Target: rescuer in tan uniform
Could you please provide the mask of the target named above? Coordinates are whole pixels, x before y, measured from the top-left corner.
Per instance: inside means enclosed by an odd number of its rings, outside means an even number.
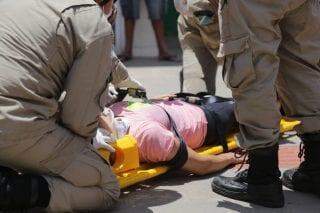
[[[214,178],[212,185],[213,191],[232,198],[250,202],[269,207],[280,207],[284,206],[284,201],[278,161],[279,123],[281,116],[277,99],[279,99],[286,116],[300,120],[302,124],[296,129],[304,144],[305,160],[297,170],[289,170],[284,173],[283,181],[285,185],[293,189],[320,195],[320,76],[320,0],[290,0],[286,1],[272,0],[220,0],[219,12],[220,40],[220,46],[218,57],[224,58],[224,78],[232,93],[235,100],[235,113],[240,125],[240,133],[237,137],[240,146],[249,151],[249,167],[248,171],[241,173],[235,178],[219,177]]]
[[[183,54],[183,66],[180,75],[181,91],[191,93],[207,92],[213,95],[215,95],[216,85],[217,56],[216,58],[219,48],[219,32],[218,17],[209,0],[197,0],[189,3],[188,10],[183,10],[183,4],[187,5],[187,1],[181,0],[175,0],[176,9],[180,14],[178,21],[178,26],[179,38]]]
[[[91,145],[91,139],[95,135],[100,115],[106,103],[108,96],[107,86],[109,82],[126,86],[139,88],[139,84],[129,77],[124,66],[112,55],[113,33],[107,17],[104,13],[111,14],[113,0],[103,0],[95,2],[91,0],[34,0],[16,1],[2,0],[0,4],[0,156],[1,167],[0,200],[0,210],[28,209],[34,207],[41,207],[51,211],[71,212],[75,211],[103,210],[108,208],[118,199],[120,191],[116,178],[107,162],[98,155]],[[15,171],[7,168],[12,168],[24,173],[20,175]]]

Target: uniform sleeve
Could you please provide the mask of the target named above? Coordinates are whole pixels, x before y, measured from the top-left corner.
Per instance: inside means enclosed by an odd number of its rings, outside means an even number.
[[[87,6],[89,7],[71,9],[65,14],[62,20],[63,22],[58,29],[58,37],[63,40],[69,41],[69,44],[73,49],[71,66],[67,73],[63,90],[67,92],[61,106],[60,123],[74,133],[86,138],[92,138],[94,135],[98,126],[98,118],[104,107],[107,101],[107,80],[111,73],[112,66],[111,54],[113,42],[113,36],[112,29],[106,18],[99,7],[95,6]]]
[[[115,86],[116,85],[123,81],[129,77],[127,68],[125,66],[118,58],[114,52],[113,50],[112,55],[112,63],[113,61],[112,70],[112,82]]]

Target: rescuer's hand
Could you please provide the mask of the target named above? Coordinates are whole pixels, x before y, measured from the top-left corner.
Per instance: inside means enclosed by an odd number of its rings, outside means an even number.
[[[108,131],[102,128],[98,128],[96,136],[93,138],[92,143],[93,141],[93,146],[96,150],[101,149],[105,149],[112,153],[116,151],[115,150],[112,146],[113,142],[114,144],[116,140],[115,139]]]
[[[117,85],[116,86],[117,88],[121,88],[134,89],[145,91],[146,90],[139,81],[136,80],[130,77],[128,77],[128,78],[121,82]]]

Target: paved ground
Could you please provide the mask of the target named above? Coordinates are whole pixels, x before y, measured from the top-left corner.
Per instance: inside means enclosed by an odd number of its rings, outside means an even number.
[[[286,207],[278,210],[269,209],[225,198],[215,194],[211,191],[210,184],[213,175],[202,177],[193,176],[180,172],[176,172],[167,174],[163,176],[130,188],[123,192],[120,204],[112,211],[116,213],[137,212],[141,213],[158,212],[163,212],[167,213],[176,212],[201,212],[199,213],[213,212],[217,213],[222,212],[259,212],[263,213],[272,212],[297,213],[304,212],[312,213],[320,212],[320,199],[316,197],[295,192],[285,189],[286,203]],[[163,63],[156,60],[136,59],[127,64],[132,75],[142,82],[147,88],[148,93],[150,97],[166,94],[179,91],[179,79],[178,75],[180,68],[178,63]],[[294,167],[299,164],[299,159],[297,159],[298,145],[299,140],[295,137],[289,137],[281,141],[280,162],[281,170]],[[225,96],[229,96],[230,92],[224,85],[219,75],[218,80],[218,95]],[[236,167],[224,172],[224,175],[233,175],[236,171]]]

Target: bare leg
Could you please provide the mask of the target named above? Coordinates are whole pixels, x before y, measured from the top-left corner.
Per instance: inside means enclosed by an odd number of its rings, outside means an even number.
[[[159,59],[164,59],[168,58],[168,59],[172,58],[172,56],[169,51],[165,40],[164,29],[164,24],[162,20],[154,20],[153,19],[152,24],[155,34],[159,51]]]
[[[205,156],[199,154],[193,150],[191,148],[187,147],[188,155],[188,159],[187,161],[182,168],[184,170],[199,175],[204,175],[212,173],[217,172],[229,166],[230,165],[241,163],[243,159],[241,159],[235,158],[234,153],[229,153],[217,155]],[[178,141],[176,141],[174,147],[174,148],[168,157],[170,161],[176,154],[178,150],[180,145]]]
[[[125,22],[125,31],[126,41],[125,50],[122,55],[121,53],[120,59],[123,60],[130,60],[132,56],[133,42],[134,37],[135,21],[134,19],[126,19]]]
[[[234,153],[228,153],[219,155],[205,156],[200,155],[193,150],[189,148],[188,147],[188,152],[189,156],[187,161],[183,167],[182,168],[182,169],[193,173],[199,175],[204,175],[220,171],[230,165],[240,163],[241,161],[240,159],[236,159],[234,155]]]

